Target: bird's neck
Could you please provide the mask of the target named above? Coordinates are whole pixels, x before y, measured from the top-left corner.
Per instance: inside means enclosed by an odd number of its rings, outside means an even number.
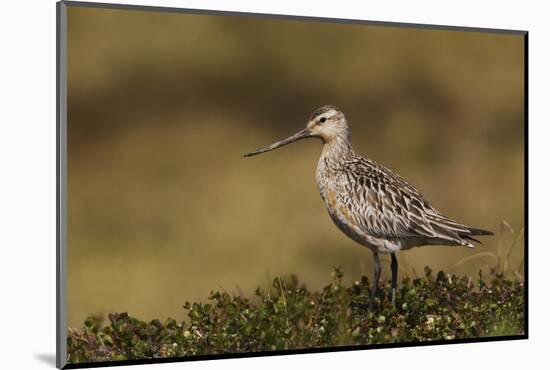
[[[321,155],[319,159],[316,171],[316,177],[318,189],[323,198],[326,199],[326,191],[331,185],[331,180],[333,176],[337,175],[344,166],[345,162],[353,157],[353,151],[349,139],[341,138],[336,138],[329,141],[324,141],[324,143]]]
[[[353,150],[348,136],[338,135],[329,141],[325,141],[322,150],[321,159],[329,163],[336,164],[340,162],[350,158],[353,154]]]

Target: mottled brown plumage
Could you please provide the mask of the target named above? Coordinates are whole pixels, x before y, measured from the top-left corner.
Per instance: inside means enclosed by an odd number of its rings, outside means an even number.
[[[291,137],[245,155],[250,156],[272,150],[300,139],[312,137],[320,138],[324,145],[317,167],[316,176],[318,188],[331,218],[338,228],[352,239],[372,250],[375,260],[375,280],[371,294],[370,307],[372,305],[380,273],[379,253],[392,254],[392,284],[395,297],[397,262],[394,252],[424,245],[473,246],[472,242],[479,242],[472,236],[481,235],[493,235],[488,231],[469,227],[444,216],[427,202],[418,190],[396,173],[376,162],[356,154],[351,145],[349,125],[343,113],[334,106],[324,106],[314,111],[308,121],[306,128]]]

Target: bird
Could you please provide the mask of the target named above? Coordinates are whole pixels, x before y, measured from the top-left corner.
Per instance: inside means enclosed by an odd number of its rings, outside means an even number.
[[[398,262],[396,256],[397,252],[427,245],[458,246],[474,248],[474,243],[482,243],[473,236],[494,235],[491,231],[466,226],[444,215],[434,208],[417,189],[397,173],[378,163],[355,152],[351,144],[350,126],[343,112],[333,105],[326,105],[314,110],[307,122],[306,127],[293,135],[269,145],[245,154],[246,158],[276,149],[302,139],[311,138],[321,139],[323,146],[316,170],[316,180],[318,189],[326,209],[337,228],[354,241],[372,251],[374,260],[374,277],[370,291],[368,309],[372,310],[378,288],[381,272],[380,254],[391,255],[391,277],[392,293],[391,302],[395,305],[397,285]]]

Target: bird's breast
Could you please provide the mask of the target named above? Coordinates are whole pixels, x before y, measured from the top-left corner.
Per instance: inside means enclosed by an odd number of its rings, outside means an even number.
[[[334,183],[336,179],[337,173],[332,162],[324,155],[322,155],[319,160],[317,165],[316,172],[316,180],[319,191],[324,199],[326,194],[327,189]]]

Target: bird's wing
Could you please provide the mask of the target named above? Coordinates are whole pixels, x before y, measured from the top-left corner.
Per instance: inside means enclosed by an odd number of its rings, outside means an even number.
[[[339,174],[337,184],[340,204],[345,206],[354,221],[364,232],[373,237],[388,238],[396,238],[419,237],[434,241],[438,240],[452,244],[472,245],[464,238],[471,234],[470,229],[442,215],[429,204],[416,189],[401,177],[390,170],[372,161],[361,158],[347,164],[348,168]]]

